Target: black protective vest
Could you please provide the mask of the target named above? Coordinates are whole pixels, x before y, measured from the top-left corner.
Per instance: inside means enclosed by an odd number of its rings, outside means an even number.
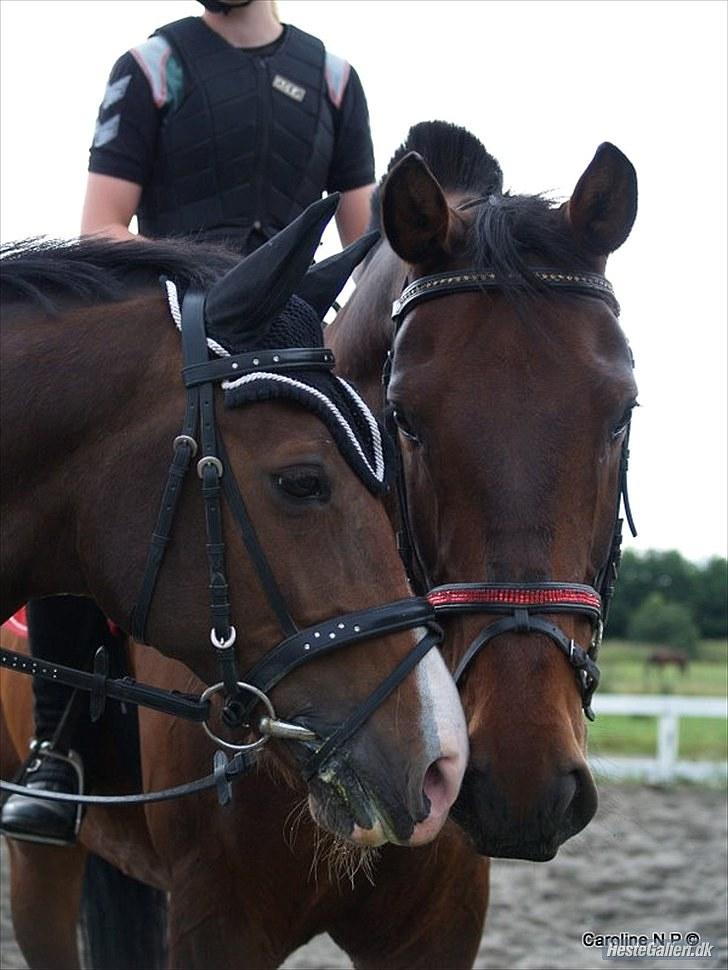
[[[289,25],[280,45],[266,57],[233,47],[196,17],[189,17],[159,29],[180,60],[186,81],[183,103],[166,117],[160,126],[153,177],[145,187],[137,214],[141,233],[154,238],[189,233],[206,240],[224,239],[248,252],[289,223],[325,190],[334,146],[333,110],[326,96],[325,49],[320,40]]]

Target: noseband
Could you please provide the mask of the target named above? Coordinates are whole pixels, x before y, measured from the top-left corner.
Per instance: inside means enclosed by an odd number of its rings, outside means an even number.
[[[414,307],[428,300],[461,292],[478,292],[503,288],[504,280],[493,270],[465,269],[421,277],[406,286],[392,308],[394,333],[383,371],[385,423],[396,446],[397,495],[399,510],[398,546],[409,575],[417,592],[426,596],[437,614],[483,613],[502,616],[482,630],[469,646],[454,672],[454,678],[458,683],[478,653],[497,636],[506,633],[533,633],[547,636],[564,655],[574,670],[579,686],[584,712],[589,720],[595,719],[590,703],[601,673],[595,661],[601,644],[603,627],[614,590],[621,553],[622,521],[619,514],[622,501],[631,533],[636,535],[627,492],[627,481],[629,426],[623,439],[615,515],[608,557],[595,579],[594,586],[555,582],[524,584],[463,583],[439,586],[429,590],[428,575],[413,535],[402,457],[394,408],[387,395],[392,370],[394,341],[405,317]],[[608,280],[599,274],[583,272],[570,273],[546,268],[531,269],[532,277],[543,287],[599,298],[618,316],[620,309]],[[587,650],[578,645],[557,626],[538,614],[564,613],[588,617],[592,627],[592,637]],[[524,284],[516,277],[505,280],[509,284]],[[468,208],[484,201],[476,200],[459,208]]]

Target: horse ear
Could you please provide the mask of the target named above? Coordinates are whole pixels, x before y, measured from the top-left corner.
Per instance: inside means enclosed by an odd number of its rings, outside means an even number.
[[[339,194],[335,193],[312,204],[289,225],[232,269],[208,291],[205,306],[205,314],[208,325],[218,336],[226,336],[237,342],[250,342],[261,337],[286,303],[310,265],[324,229],[338,206]]]
[[[603,143],[597,150],[593,159],[579,180],[566,207],[566,217],[572,231],[581,246],[593,254],[605,256],[619,248],[629,235],[637,213],[637,181],[635,169],[625,155],[611,143]]]
[[[377,230],[366,234],[350,245],[340,253],[327,258],[309,269],[301,284],[295,290],[296,294],[316,310],[320,319],[324,317],[353,271],[379,239],[381,235]]]
[[[441,187],[421,156],[415,152],[409,152],[389,172],[382,190],[382,222],[386,236],[392,248],[399,257],[411,264],[420,264],[447,254],[447,240],[450,221],[450,210]]]

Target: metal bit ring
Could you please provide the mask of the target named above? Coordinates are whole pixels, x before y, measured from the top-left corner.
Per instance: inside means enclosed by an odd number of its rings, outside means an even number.
[[[236,744],[226,741],[218,736],[208,727],[207,722],[203,721],[202,726],[207,735],[213,740],[225,748],[235,751],[253,751],[263,746],[270,739],[268,734],[263,735],[255,741],[247,744]],[[276,720],[275,710],[269,698],[258,688],[244,682],[236,681],[237,687],[251,693],[264,704],[271,719]],[[208,687],[201,695],[201,701],[205,701],[214,694],[225,687],[223,681]]]

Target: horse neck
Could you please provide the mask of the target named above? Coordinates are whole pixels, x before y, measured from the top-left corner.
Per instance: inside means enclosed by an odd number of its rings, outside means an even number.
[[[381,382],[382,370],[392,339],[391,307],[402,286],[405,268],[385,242],[379,247],[361,275],[354,292],[334,322],[326,329],[326,342],[335,353],[338,373],[355,383],[359,391],[373,410],[379,411],[381,407]]]
[[[63,309],[54,317],[4,307],[1,392],[3,433],[0,446],[0,470],[2,489],[2,515],[8,531],[3,536],[3,574],[35,595],[59,591],[55,577],[64,575],[64,592],[86,592],[83,573],[76,561],[75,549],[78,544],[78,512],[82,501],[93,501],[106,476],[113,473],[114,452],[146,409],[148,421],[150,393],[155,393],[155,408],[161,405],[161,388],[182,382],[163,379],[167,370],[179,371],[179,344],[160,295],[146,295],[118,303]],[[17,596],[9,589],[10,600]]]

